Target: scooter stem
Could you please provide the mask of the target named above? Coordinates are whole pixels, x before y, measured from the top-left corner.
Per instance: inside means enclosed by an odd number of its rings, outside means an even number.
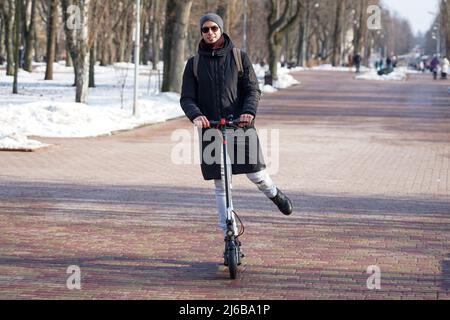
[[[228,173],[228,165],[227,161],[228,149],[228,142],[226,132],[225,119],[221,119],[221,123],[225,124],[221,127],[221,129],[223,137],[223,156],[224,176],[225,184],[226,198],[227,212],[231,211],[230,210],[231,204],[231,193],[229,184]]]

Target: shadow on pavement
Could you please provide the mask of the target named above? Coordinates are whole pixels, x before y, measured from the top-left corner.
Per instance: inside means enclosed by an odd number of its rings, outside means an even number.
[[[95,186],[55,183],[0,182],[0,217],[9,221],[34,219],[35,223],[52,224],[48,221],[59,221],[70,230],[72,225],[89,225],[89,220],[107,230],[120,234],[120,242],[124,245],[133,240],[133,235],[143,232],[152,233],[152,227],[165,236],[159,241],[167,241],[167,247],[151,254],[125,254],[118,256],[92,251],[85,257],[76,254],[48,256],[15,255],[2,244],[0,252],[0,266],[32,269],[37,267],[64,268],[71,264],[79,265],[85,272],[85,280],[88,286],[90,281],[100,287],[128,286],[142,288],[159,286],[168,290],[172,288],[183,291],[224,290],[224,284],[229,284],[226,271],[220,268],[220,256],[207,258],[216,241],[207,235],[218,231],[210,229],[217,223],[213,189],[164,186]],[[288,218],[281,215],[267,198],[256,190],[236,189],[235,194],[235,206],[250,230],[252,252],[243,269],[242,280],[231,285],[244,290],[264,291],[269,290],[292,290],[284,296],[301,298],[301,292],[319,292],[336,296],[354,293],[369,294],[365,285],[368,275],[357,266],[346,269],[333,267],[340,254],[350,254],[356,250],[368,251],[379,250],[381,258],[400,252],[404,255],[439,258],[450,250],[450,201],[419,198],[372,197],[352,195],[314,195],[285,191],[294,200],[295,214]],[[432,297],[439,288],[448,292],[450,269],[449,259],[441,260],[442,277],[427,273],[422,274],[411,272],[411,266],[404,273],[391,271],[383,273],[383,293],[388,294],[421,294]],[[259,247],[255,240],[267,231],[267,238],[259,241],[270,243],[267,247]],[[309,259],[322,261],[321,267],[304,265]],[[380,241],[385,247],[373,248],[367,241]],[[193,232],[186,241],[178,238],[185,232]],[[306,241],[319,251],[309,253]],[[44,277],[42,281],[51,284],[54,279]],[[285,250],[274,249],[288,244]],[[351,243],[344,239],[354,239]]]

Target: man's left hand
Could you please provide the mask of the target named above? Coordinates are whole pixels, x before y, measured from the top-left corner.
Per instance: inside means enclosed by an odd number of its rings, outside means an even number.
[[[243,128],[244,127],[251,125],[255,117],[253,115],[247,114],[242,114],[240,118],[241,123],[242,122],[239,126]]]

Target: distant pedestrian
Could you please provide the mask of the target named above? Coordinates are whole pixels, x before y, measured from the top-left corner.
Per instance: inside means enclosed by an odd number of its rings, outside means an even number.
[[[449,70],[450,64],[449,60],[448,60],[445,56],[442,62],[441,77],[441,79],[445,80],[447,79],[447,75]]]
[[[392,67],[392,60],[391,56],[388,56],[386,59],[386,67],[389,71]]]
[[[348,67],[352,68],[353,66],[353,58],[352,54],[349,54],[348,57]]]
[[[425,71],[425,64],[423,60],[422,59],[419,63],[419,72],[420,70],[423,74]]]
[[[392,58],[392,67],[395,69],[397,66],[398,60],[397,56],[394,55]]]
[[[360,73],[361,60],[361,56],[358,52],[357,55],[356,53],[353,59],[353,64],[356,68],[356,73]]]
[[[437,78],[438,72],[439,66],[440,68],[439,60],[437,56],[435,56],[431,62],[430,65],[430,69],[433,74],[433,79],[436,80]]]
[[[25,61],[25,50],[23,46],[20,46],[19,51],[19,67],[22,68],[24,67]]]

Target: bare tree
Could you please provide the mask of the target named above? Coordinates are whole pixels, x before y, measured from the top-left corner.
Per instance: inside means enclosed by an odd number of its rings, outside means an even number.
[[[342,42],[340,38],[340,35],[342,31],[342,19],[344,15],[345,1],[346,0],[336,0],[335,19],[334,24],[333,41],[332,62],[333,66],[337,66],[340,65],[340,54]]]
[[[167,0],[166,14],[167,20],[165,29],[164,48],[164,76],[162,88],[162,92],[166,92],[170,91],[175,92],[181,92],[182,76],[185,60],[185,50],[190,12],[192,4],[192,0]]]
[[[152,58],[153,70],[157,70],[157,66],[160,60],[160,47],[161,43],[160,39],[161,17],[160,13],[161,9],[161,0],[154,0],[152,4]]]
[[[15,7],[14,0],[8,0],[1,3],[2,7],[3,15],[5,20],[4,25],[5,23],[5,36],[6,58],[7,62],[6,73],[9,77],[14,75],[14,27],[15,20],[14,22],[14,14],[15,12],[14,7]]]
[[[5,20],[3,8],[3,3],[4,2],[0,3],[0,64],[3,64],[3,60],[5,55],[4,36],[5,28]]]
[[[223,18],[224,24],[224,31],[234,37],[233,32],[237,24],[242,21],[241,18],[241,14],[239,14],[243,12],[243,6],[242,1],[232,0],[219,0],[218,2],[217,13]],[[235,37],[239,38],[240,41],[240,37]]]
[[[367,28],[367,6],[378,3],[382,0],[248,0],[247,39],[247,52],[253,61],[263,63],[268,61],[272,76],[277,80],[277,65],[283,53],[289,61],[295,60],[302,65],[325,63],[339,64],[351,53],[361,52],[364,61],[368,61],[373,48],[384,54],[392,52],[398,54],[410,49],[414,43],[410,27],[404,21],[384,10],[382,16],[384,30],[374,31]],[[95,86],[95,64],[98,59],[103,67],[121,61],[131,62],[133,47],[133,31],[135,24],[135,0],[22,0],[21,21],[25,24],[21,28],[21,45],[25,45],[28,70],[31,64],[29,57],[33,47],[36,58],[47,56],[46,80],[51,78],[53,62],[63,58],[68,62],[73,61],[77,101],[86,101],[85,74],[89,69],[89,86]],[[181,78],[186,56],[193,56],[198,49],[198,42],[201,37],[197,19],[206,12],[217,12],[224,17],[225,29],[238,47],[242,44],[243,20],[243,2],[238,0],[142,0],[142,59],[145,64],[151,60],[156,70],[162,52],[165,65],[163,91],[180,91]],[[14,48],[15,0],[0,0],[0,54],[4,54],[7,59],[7,73],[14,76]],[[450,0],[441,0],[442,49],[446,48],[449,55],[448,7]],[[64,31],[62,36],[57,25],[61,19],[59,12],[52,12],[52,3],[62,4]],[[78,14],[74,11],[66,12],[72,4],[79,10]],[[437,46],[429,34],[429,46]],[[56,35],[46,35],[49,29],[56,30]]]
[[[50,7],[48,11],[47,24],[47,43],[46,58],[47,62],[46,69],[45,80],[53,80],[53,65],[55,61],[56,36],[58,14],[58,0],[50,0]]]
[[[284,10],[280,16],[280,2],[273,0],[269,0],[267,3],[267,7],[269,14],[267,21],[269,29],[268,33],[269,53],[269,65],[270,71],[274,80],[278,80],[278,68],[277,64],[281,56],[283,37],[289,29],[297,20],[299,16],[300,6],[299,0],[295,1],[293,0],[285,0],[281,2],[284,3]],[[297,4],[296,12],[289,17],[288,14],[290,9],[294,2]]]
[[[309,56],[309,38],[310,20],[312,1],[310,0],[303,0],[301,3],[301,8],[303,12],[301,22],[299,25],[300,28],[299,33],[299,37],[297,53],[297,65],[306,66],[307,61]]]
[[[450,60],[450,0],[441,0],[440,11],[441,19],[441,23],[443,35],[443,44],[445,45],[444,52],[446,53],[446,57]]]
[[[63,13],[64,19],[64,26],[68,48],[74,65],[75,78],[76,94],[75,101],[79,103],[86,103],[88,95],[89,57],[89,52],[90,50],[88,46],[89,36],[88,30],[89,16],[88,12],[90,0],[62,0]],[[69,12],[70,9],[74,10]]]
[[[95,88],[95,65],[97,61],[97,38],[99,26],[101,24],[107,8],[108,8],[106,2],[104,1],[100,3],[98,0],[90,1],[91,6],[90,10],[91,14],[91,18],[89,20],[91,22],[89,38],[87,44],[90,51],[89,56],[89,88]]]
[[[20,54],[21,36],[21,16],[22,4],[22,0],[15,0],[15,16],[14,39],[14,73],[13,90],[13,94],[18,94],[18,81],[19,67],[21,60]]]
[[[27,24],[28,0],[27,5],[23,6],[23,10],[22,16],[23,22],[25,48],[24,61],[24,70],[29,71],[27,72],[32,72],[32,64],[34,48],[35,36],[36,14],[36,0],[31,0],[30,6],[30,13],[29,24]]]
[[[356,0],[355,16],[354,31],[353,29],[354,37],[353,43],[354,47],[354,54],[361,53],[361,50],[364,46],[365,35],[367,30],[367,12],[368,0]]]

